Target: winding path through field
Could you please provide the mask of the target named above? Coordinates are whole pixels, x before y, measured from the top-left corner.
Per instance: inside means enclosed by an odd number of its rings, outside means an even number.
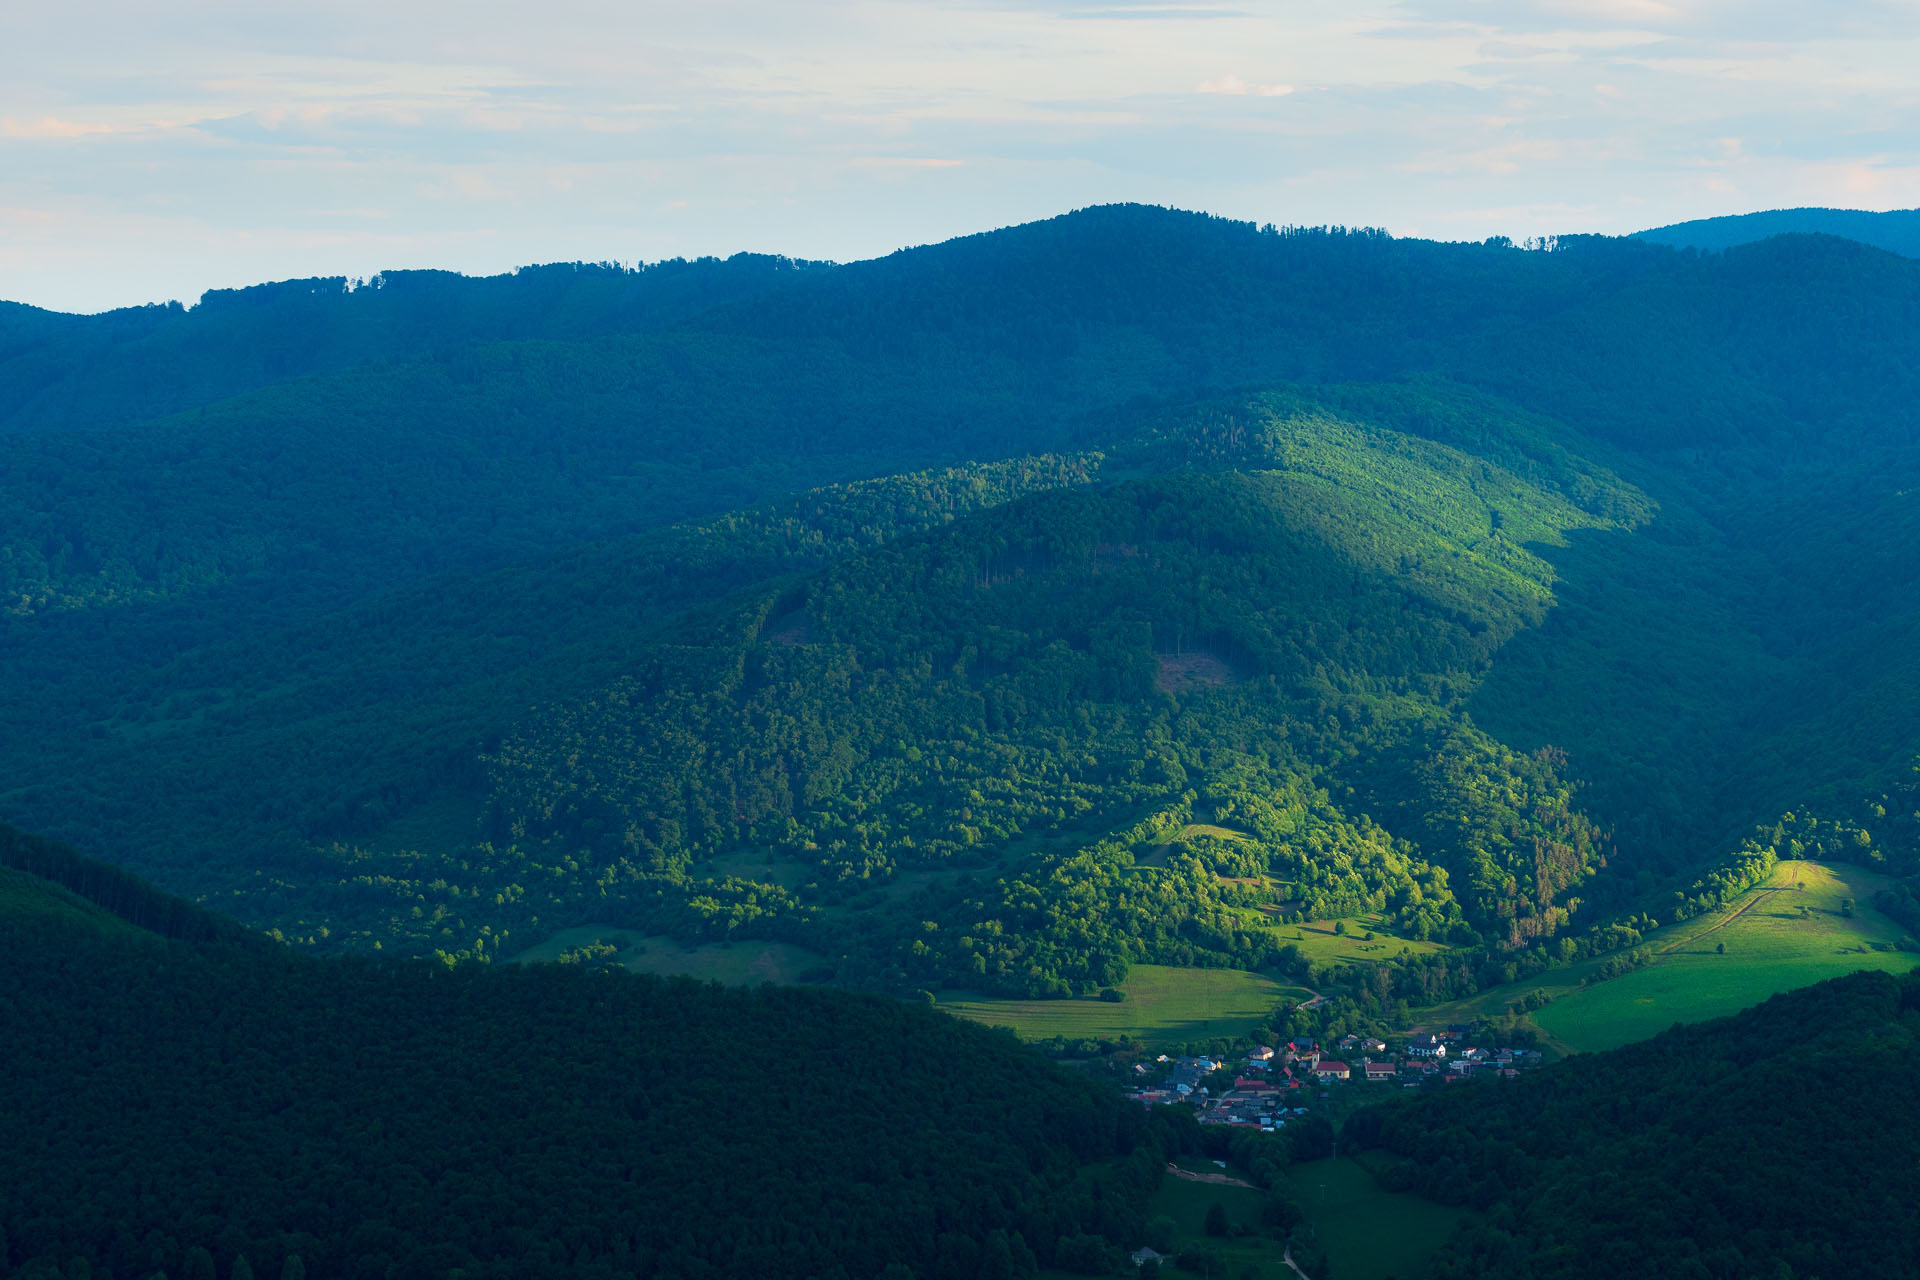
[[[1791,865],[1790,883],[1778,886],[1757,886],[1750,891],[1751,898],[1738,909],[1709,927],[1698,932],[1676,940],[1659,950],[1655,955],[1666,955],[1684,945],[1693,942],[1733,923],[1774,894],[1790,891],[1799,888],[1800,866],[1796,862],[1780,864],[1785,867]]]
[[[1295,1263],[1291,1256],[1291,1245],[1289,1240],[1283,1253],[1283,1262],[1299,1276],[1301,1280],[1310,1280],[1306,1273]]]

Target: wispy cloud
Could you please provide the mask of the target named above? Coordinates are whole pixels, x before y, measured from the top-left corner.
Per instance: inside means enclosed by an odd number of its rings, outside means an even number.
[[[943,158],[892,156],[870,156],[854,158],[850,163],[856,166],[878,168],[941,169],[961,167],[965,162],[959,159]]]
[[[1236,96],[1280,97],[1292,94],[1294,89],[1293,85],[1278,83],[1251,83],[1243,80],[1237,75],[1230,73],[1220,78],[1201,82],[1195,89],[1196,93]]]
[[[12,117],[0,117],[0,135],[9,138],[72,139],[93,134],[113,131],[113,126],[43,116],[36,120],[23,120]]]
[[[1150,200],[1262,220],[1364,224],[1452,237],[1631,229],[1742,207],[1812,203],[1919,204],[1920,4],[1886,0],[1365,0],[1338,8],[1311,0],[707,0],[548,0],[535,11],[510,0],[189,0],[162,8],[136,0],[90,0],[85,12],[20,5],[0,46],[0,295],[79,308],[181,295],[275,275],[368,274],[388,266],[436,265],[488,271],[546,258],[645,258],[751,249],[851,258],[1110,199]]]

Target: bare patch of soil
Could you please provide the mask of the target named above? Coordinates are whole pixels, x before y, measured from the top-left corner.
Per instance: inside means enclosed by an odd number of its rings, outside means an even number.
[[[813,623],[806,609],[802,607],[783,614],[767,623],[763,635],[768,642],[789,647],[804,645],[813,643],[814,633]]]
[[[1217,656],[1204,651],[1175,654],[1162,654],[1157,656],[1158,669],[1155,680],[1155,688],[1162,693],[1177,693],[1200,689],[1225,687],[1239,682],[1231,668]]]

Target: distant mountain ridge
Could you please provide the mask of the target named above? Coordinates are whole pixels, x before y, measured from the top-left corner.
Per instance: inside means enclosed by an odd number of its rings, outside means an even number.
[[[1694,248],[1716,252],[1776,236],[1791,234],[1821,234],[1852,240],[1911,258],[1920,258],[1920,209],[1879,212],[1860,210],[1809,207],[1771,210],[1687,221],[1634,233],[1634,239],[1681,248]]]
[[[789,275],[825,265],[745,252],[723,259],[671,260],[630,268],[604,264],[564,263],[532,266],[488,278],[435,270],[395,270],[358,282],[339,276],[289,280],[207,292],[191,309],[172,304],[124,308],[94,315],[71,315],[0,301],[0,433],[125,426],[234,396],[289,378],[332,372],[371,361],[389,361],[452,344],[509,340],[564,340],[656,329],[712,307],[764,293]]]

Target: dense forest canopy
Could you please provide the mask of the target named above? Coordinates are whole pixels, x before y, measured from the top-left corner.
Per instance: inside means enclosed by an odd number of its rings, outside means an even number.
[[[834,992],[766,987],[751,992],[558,965],[498,969],[302,958],[251,938],[168,938],[130,925],[51,881],[0,865],[0,1242],[0,1275],[49,1280],[90,1276],[543,1277],[1020,1277],[1047,1265],[1104,1273],[1143,1230],[1145,1202],[1181,1135],[1097,1083],[1053,1066],[1007,1037],[911,1004]],[[54,847],[9,832],[8,851],[78,881],[100,869]],[[164,896],[123,884],[120,897],[137,912]]]
[[[491,280],[397,273],[369,287],[302,281],[150,313],[0,313],[0,647],[0,817],[62,836],[313,948],[491,958],[590,922],[698,940],[777,938],[817,952],[819,977],[894,990],[954,985],[1050,996],[1096,989],[1138,961],[1294,968],[1283,927],[1352,910],[1380,913],[1400,941],[1453,949],[1388,981],[1383,1000],[1449,993],[1722,901],[1807,829],[1846,831],[1842,853],[1912,874],[1912,831],[1893,822],[1914,761],[1914,571],[1920,264],[1832,236],[1789,235],[1706,255],[1630,240],[1571,238],[1533,249],[1258,226],[1153,208],[1107,207],[841,267],[750,257],[626,270],[549,267]]]

